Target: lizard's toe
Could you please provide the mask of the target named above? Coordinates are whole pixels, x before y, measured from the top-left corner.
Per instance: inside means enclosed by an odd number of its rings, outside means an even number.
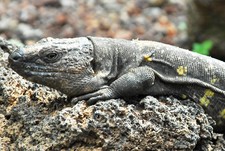
[[[89,105],[93,105],[94,104],[98,101],[101,100],[105,100],[109,99],[114,98],[116,97],[113,92],[112,89],[108,88],[104,88],[106,89],[101,89],[95,92],[83,95],[76,98],[74,98],[72,99],[72,103],[75,104],[79,101],[83,100],[87,100],[87,104]]]
[[[96,103],[100,100],[103,100],[101,98],[103,97],[100,96],[96,96],[98,97],[94,97],[90,98],[87,102],[87,105],[92,105]]]
[[[115,95],[111,95],[113,94],[111,90],[112,89],[104,89],[100,90],[98,94],[100,94],[94,97],[91,97],[87,102],[88,105],[92,105],[101,100],[101,101],[104,100],[110,99],[115,97],[113,96]]]
[[[79,100],[77,99],[79,98],[73,98],[71,101],[72,104],[77,104]]]

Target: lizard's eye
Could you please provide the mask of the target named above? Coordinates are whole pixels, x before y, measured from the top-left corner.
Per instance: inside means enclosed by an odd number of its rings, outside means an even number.
[[[56,57],[57,59],[58,54],[53,52],[54,53],[50,53],[46,55],[47,58],[51,60],[55,59]]]
[[[54,48],[48,49],[50,48],[43,48],[39,51],[39,55],[40,59],[47,63],[54,63],[58,61],[62,58],[63,54],[62,50],[60,49]]]
[[[56,52],[48,52],[50,53],[46,53],[42,55],[42,60],[46,62],[47,63],[54,63],[60,60],[62,56],[62,53]]]
[[[44,58],[44,61],[48,63],[52,63],[56,62],[61,59],[62,55],[63,54],[55,52],[51,52],[47,54],[46,54]]]

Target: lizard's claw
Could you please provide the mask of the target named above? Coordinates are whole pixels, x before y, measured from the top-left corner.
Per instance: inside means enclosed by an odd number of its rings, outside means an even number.
[[[105,94],[101,95],[98,95],[100,96],[93,97],[88,100],[87,101],[88,106],[89,105],[93,105],[94,104],[100,100],[106,100],[108,98],[103,95]],[[104,98],[105,98],[106,99],[104,99]]]
[[[79,98],[72,98],[71,103],[75,105],[76,104],[77,104],[79,100],[77,99]]]
[[[90,105],[94,104],[98,101],[101,100],[105,100],[115,98],[116,96],[112,89],[111,90],[108,86],[107,88],[104,88],[92,93],[86,94],[72,99],[72,103],[76,104],[79,101],[83,100],[87,100],[87,104]]]

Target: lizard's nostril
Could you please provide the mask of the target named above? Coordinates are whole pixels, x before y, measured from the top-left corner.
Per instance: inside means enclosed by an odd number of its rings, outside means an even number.
[[[23,53],[22,49],[19,49],[11,53],[9,57],[15,61],[18,61],[22,59],[23,57]]]

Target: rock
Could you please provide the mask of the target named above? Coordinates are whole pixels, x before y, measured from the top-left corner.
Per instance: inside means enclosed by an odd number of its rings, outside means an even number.
[[[63,0],[60,0],[60,3],[62,7],[75,7],[73,8],[78,7],[76,4],[76,2],[72,0],[65,0],[67,1]]]
[[[19,17],[19,20],[26,23],[30,23],[34,21],[36,19],[38,19],[38,11],[36,7],[32,5],[28,5],[22,9]]]
[[[20,39],[24,40],[29,39],[34,39],[36,40],[41,38],[43,34],[41,30],[32,28],[32,27],[26,24],[20,23],[18,26],[17,31],[20,36]]]
[[[18,21],[14,19],[9,18],[5,16],[3,16],[0,21],[0,31],[6,31],[15,29],[17,27]]]

